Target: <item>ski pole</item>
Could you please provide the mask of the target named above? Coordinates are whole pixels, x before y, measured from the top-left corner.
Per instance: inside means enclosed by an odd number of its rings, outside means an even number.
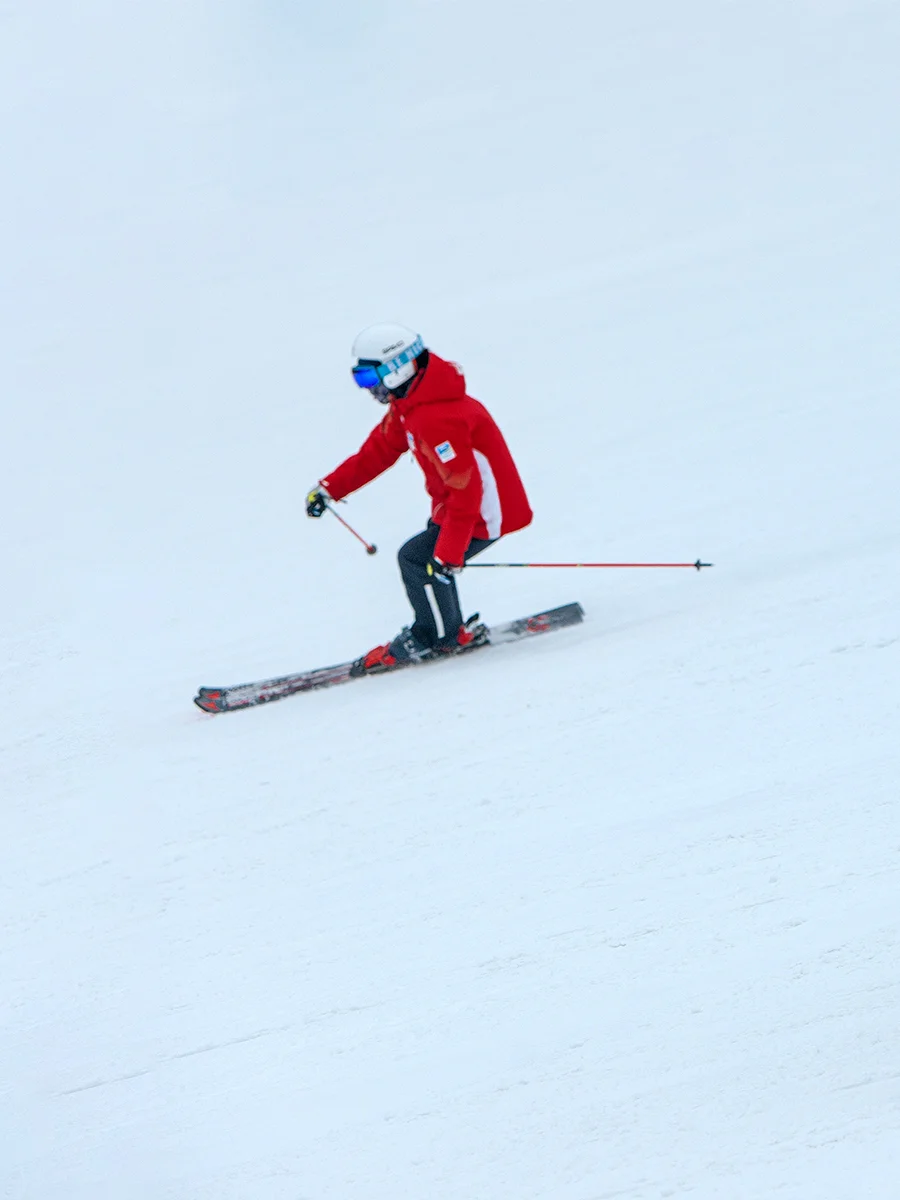
[[[373,555],[377,552],[377,548],[375,544],[368,543],[348,522],[344,520],[334,508],[327,502],[325,506],[348,531],[364,545],[368,554]]]
[[[476,568],[693,568],[699,571],[703,568],[711,567],[715,564],[704,562],[698,559],[694,562],[675,563],[641,562],[616,563],[612,562],[595,563],[561,562],[471,563],[467,564],[467,569]]]

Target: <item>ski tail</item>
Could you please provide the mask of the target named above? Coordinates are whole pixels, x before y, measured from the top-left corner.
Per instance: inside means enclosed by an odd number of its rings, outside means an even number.
[[[583,622],[585,612],[579,602],[573,602],[545,612],[498,625],[489,628],[489,644],[500,644],[548,632]]]

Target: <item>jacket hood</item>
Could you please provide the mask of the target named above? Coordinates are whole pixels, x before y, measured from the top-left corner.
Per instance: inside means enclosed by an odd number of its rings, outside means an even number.
[[[392,401],[392,408],[402,416],[418,405],[434,402],[443,402],[462,399],[466,396],[466,385],[465,378],[460,368],[430,352],[428,364],[425,369],[416,376],[410,389],[404,397]]]

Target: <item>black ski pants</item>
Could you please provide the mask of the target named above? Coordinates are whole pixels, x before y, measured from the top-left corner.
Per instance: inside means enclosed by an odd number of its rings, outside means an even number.
[[[430,520],[427,528],[407,541],[398,551],[398,561],[403,582],[415,615],[412,631],[419,644],[426,647],[433,646],[441,636],[454,636],[463,621],[455,578],[442,576],[429,576],[426,569],[429,561],[433,556],[441,527]],[[464,555],[466,562],[492,544],[492,540],[472,539]],[[439,630],[426,590],[430,585],[443,628]]]

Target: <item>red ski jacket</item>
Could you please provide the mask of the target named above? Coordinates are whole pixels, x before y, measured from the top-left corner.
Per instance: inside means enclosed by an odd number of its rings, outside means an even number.
[[[336,501],[365,485],[393,465],[404,452],[410,449],[424,473],[426,488],[432,502],[432,520],[441,527],[434,556],[451,565],[459,565],[472,538],[493,539],[529,525],[533,516],[518,471],[498,426],[482,404],[466,394],[464,375],[458,367],[430,353],[427,367],[416,375],[406,396],[391,401],[388,413],[358,451],[320,481]]]

